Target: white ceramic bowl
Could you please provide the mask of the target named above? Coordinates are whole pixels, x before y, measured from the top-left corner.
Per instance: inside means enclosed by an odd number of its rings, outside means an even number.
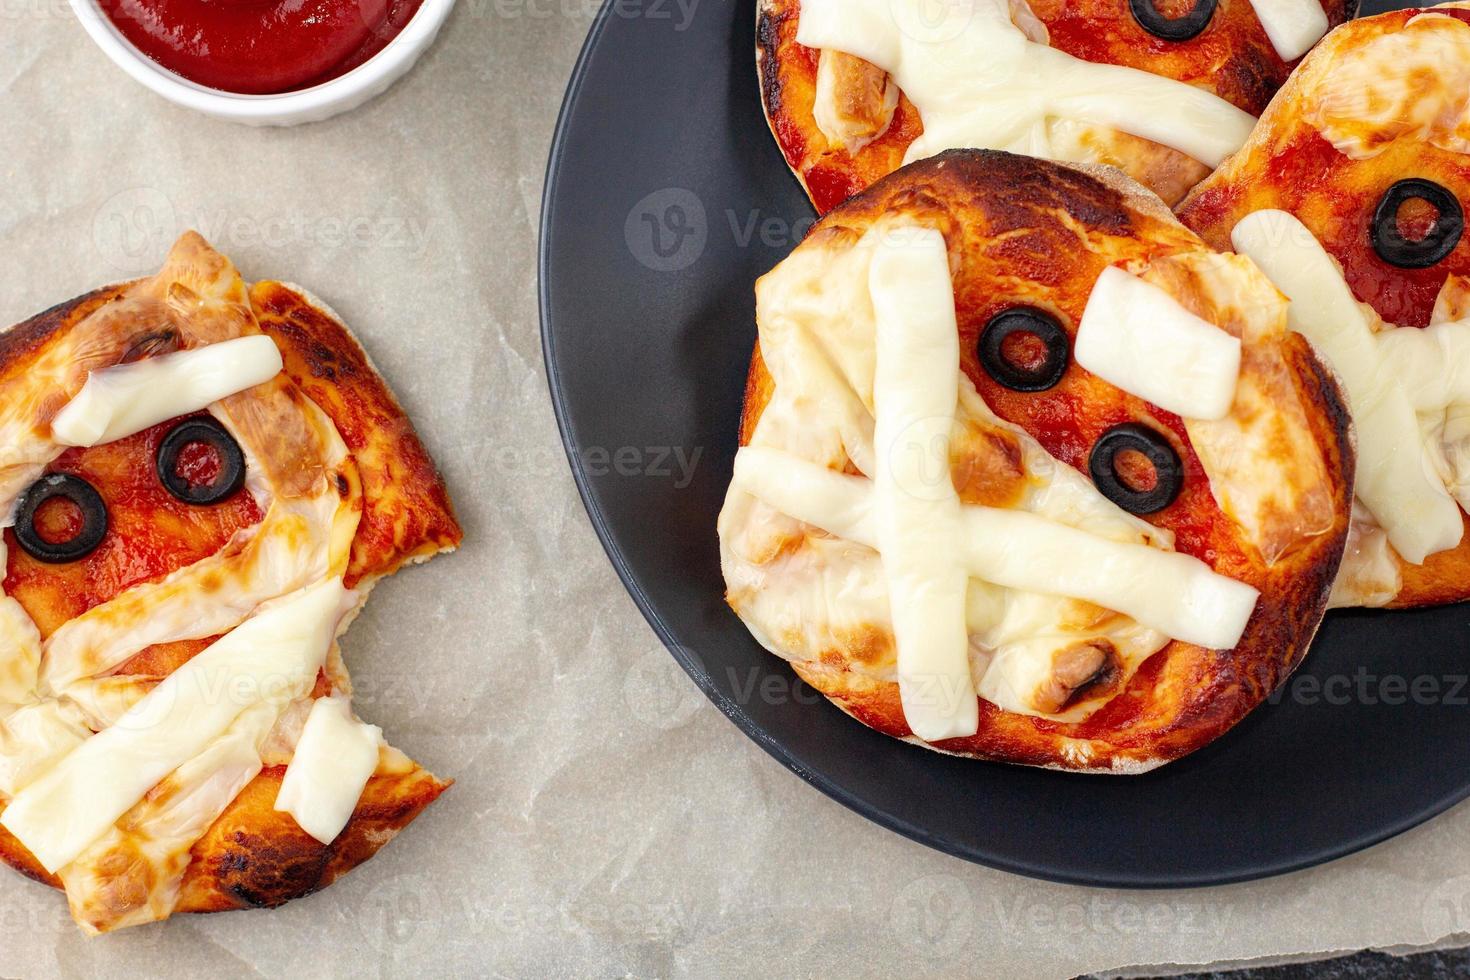
[[[455,4],[455,0],[425,0],[405,28],[376,55],[348,73],[311,88],[275,95],[240,95],[206,87],[175,74],[143,54],[125,38],[99,6],[98,0],[70,0],[71,6],[89,35],[108,57],[135,80],[170,101],[227,120],[255,126],[286,126],[323,120],[355,108],[382,93],[408,71],[432,42]]]

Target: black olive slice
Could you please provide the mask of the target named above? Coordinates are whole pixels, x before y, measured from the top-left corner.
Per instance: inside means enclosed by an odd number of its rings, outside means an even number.
[[[1031,392],[1047,390],[1058,383],[1067,369],[1070,358],[1070,338],[1055,318],[1043,311],[1030,307],[1016,307],[999,313],[990,320],[982,331],[977,346],[977,355],[982,368],[1001,385],[1016,391]],[[1026,334],[1035,337],[1044,347],[1045,355],[1036,366],[1020,365],[1008,358],[1004,351],[1005,341],[1014,334]]]
[[[1172,503],[1182,489],[1183,469],[1179,456],[1167,439],[1152,428],[1138,423],[1124,423],[1107,430],[1094,445],[1089,458],[1089,471],[1095,486],[1108,499],[1133,514],[1150,514],[1162,509]],[[1117,464],[1119,454],[1131,450],[1142,454],[1152,466],[1155,478],[1152,486],[1146,489],[1138,489],[1128,484],[1119,472]]]
[[[1460,203],[1454,194],[1442,185],[1420,178],[1411,178],[1397,181],[1385,191],[1374,213],[1370,233],[1372,247],[1384,261],[1397,267],[1416,269],[1429,267],[1441,261],[1451,253],[1460,241],[1464,228],[1464,214]],[[1400,231],[1398,216],[1402,205],[1410,200],[1421,200],[1435,209],[1436,217],[1427,234],[1416,240],[1405,238]]]
[[[107,532],[109,521],[106,506],[98,491],[84,479],[70,474],[52,474],[43,477],[25,491],[17,505],[14,530],[17,542],[24,551],[39,561],[55,564],[73,562],[87,556],[100,545]],[[35,526],[36,515],[43,504],[57,497],[67,499],[79,509],[82,519],[81,529],[70,539],[62,542],[51,542],[42,537]]]
[[[1156,0],[1130,0],[1130,10],[1135,21],[1148,33],[1167,41],[1180,42],[1192,39],[1204,31],[1212,19],[1217,8],[1218,0],[1197,0],[1188,14],[1175,18],[1165,16],[1156,5]]]
[[[159,443],[156,460],[156,469],[159,480],[172,496],[183,502],[198,505],[216,504],[232,496],[244,485],[246,470],[244,454],[237,442],[224,426],[212,417],[201,416],[180,422]],[[187,446],[201,443],[213,449],[218,459],[218,474],[208,483],[196,485],[178,471],[180,455]]]

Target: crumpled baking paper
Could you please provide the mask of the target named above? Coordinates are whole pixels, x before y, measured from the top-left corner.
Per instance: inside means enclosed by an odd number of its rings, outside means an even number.
[[[89,941],[71,925],[59,893],[0,871],[0,977],[397,975],[576,976],[1049,976],[1433,943],[1470,929],[1470,808],[1462,807],[1389,843],[1318,869],[1251,884],[1196,891],[1119,892],[1046,884],[970,865],[883,831],[811,789],[762,752],[706,702],[654,639],[604,558],[575,494],[553,422],[541,359],[535,291],[536,228],[547,148],[567,76],[594,13],[590,0],[463,0],[425,60],[386,96],[347,117],[299,129],[252,131],[169,105],[129,80],[87,39],[62,0],[0,0],[0,319],[8,324],[99,284],[153,271],[177,232],[194,226],[234,259],[247,277],[298,281],[332,304],[358,332],[441,463],[467,531],[464,550],[386,581],[346,638],[360,712],[407,752],[458,784],[374,860],[328,890],[278,911],[191,917]]]

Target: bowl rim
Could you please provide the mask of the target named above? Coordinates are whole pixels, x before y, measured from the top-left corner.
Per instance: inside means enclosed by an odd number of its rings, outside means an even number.
[[[179,75],[143,53],[127,39],[101,8],[100,0],[69,0],[70,6],[86,33],[110,60],[141,85],[172,102],[217,116],[238,120],[255,120],[293,116],[308,116],[335,105],[371,95],[378,84],[408,66],[427,46],[455,6],[456,0],[423,0],[410,20],[378,53],[348,72],[305,89],[273,94],[234,93],[205,86]]]

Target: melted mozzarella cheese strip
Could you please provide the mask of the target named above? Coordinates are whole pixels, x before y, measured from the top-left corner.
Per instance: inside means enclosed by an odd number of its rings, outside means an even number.
[[[1470,403],[1470,319],[1438,323],[1422,328],[1407,327],[1389,328],[1374,334],[1383,371],[1393,375],[1399,380],[1415,410],[1419,412],[1441,412],[1453,404]]]
[[[1325,11],[1318,0],[1251,0],[1251,4],[1278,55],[1285,61],[1291,61],[1304,54],[1327,33],[1329,26]]]
[[[1245,143],[1255,118],[1203,89],[1131,68],[1088,62],[1030,40],[1013,23],[1005,0],[803,0],[796,40],[808,48],[846,52],[886,70],[919,111],[925,131],[908,149],[905,163],[957,147],[1002,149],[1048,156],[1047,120],[1061,118],[1115,129],[1174,148],[1212,167]]]
[[[0,823],[28,848],[47,871],[53,873],[71,862],[166,776],[197,755],[248,708],[262,701],[282,706],[312,689],[340,622],[355,596],[335,577],[318,583],[269,605],[168,676],[114,725],[84,742],[47,773],[20,791],[0,816]]]
[[[80,392],[56,415],[51,427],[54,440],[60,445],[91,446],[120,439],[172,418],[198,411],[221,399],[270,380],[284,368],[280,352],[269,336],[259,335],[233,339],[195,349],[179,351],[91,372]]]
[[[0,719],[4,718],[12,707],[30,703],[36,698],[41,658],[41,639],[37,628],[29,616],[16,600],[0,591]],[[0,579],[4,575],[8,559],[7,546],[0,538]]]
[[[968,574],[987,583],[1027,592],[1081,599],[1127,615],[1142,625],[1183,641],[1219,650],[1235,647],[1253,611],[1259,594],[1255,588],[1219,574],[1194,557],[1137,543],[1116,541],[1024,511],[964,505],[960,527],[963,561]],[[735,460],[735,484],[780,511],[834,535],[873,548],[881,547],[873,517],[874,500],[867,480],[839,473],[775,449],[745,446]]]
[[[1353,43],[1330,52],[1331,62],[1314,75],[1302,95],[1300,114],[1343,154],[1353,159],[1367,159],[1387,151],[1402,137],[1424,142],[1456,154],[1470,153],[1470,24],[1446,13],[1431,10],[1413,17],[1400,29],[1353,37]]]
[[[1281,211],[1259,211],[1247,216],[1235,228],[1231,238],[1237,251],[1250,257],[1290,299],[1289,321],[1292,328],[1305,335],[1341,376],[1358,433],[1356,494],[1387,534],[1390,543],[1404,560],[1418,565],[1429,555],[1457,546],[1464,531],[1459,507],[1433,472],[1427,458],[1413,401],[1401,380],[1385,368],[1369,320],[1355,300],[1337,265],[1307,228],[1293,216]]]
[[[84,722],[81,711],[67,701],[51,699],[26,705],[8,715],[0,724],[0,794],[11,798],[89,738],[92,733]]]
[[[192,859],[191,849],[263,767],[259,748],[277,718],[277,707],[263,701],[245,710],[218,739],[173,772],[97,840],[58,873],[65,887],[74,919],[90,935],[166,919],[175,909],[184,875]]]
[[[262,603],[327,577],[333,566],[327,535],[341,509],[335,492],[306,500],[274,502],[260,525],[241,531],[218,552],[174,572],[158,582],[139,585],[63,624],[46,641],[41,683],[48,692],[61,692],[80,680],[110,670],[151,645],[220,635],[243,621]]]
[[[927,741],[974,735],[978,727],[978,704],[970,668],[965,620],[967,576],[962,565],[960,505],[949,471],[949,440],[958,401],[959,343],[947,252],[943,236],[931,228],[896,228],[877,239],[868,279],[875,320],[876,365],[873,385],[875,458],[873,524],[888,586],[898,658],[899,689],[905,717],[914,734]]]
[[[362,723],[353,718],[348,700],[343,696],[319,698],[312,706],[274,804],[275,810],[291,814],[301,828],[324,845],[332,843],[347,825],[367,784],[377,767],[382,739],[381,729]]]
[[[1117,267],[1107,267],[1097,278],[1079,324],[1073,353],[1078,364],[1107,381],[1166,410],[1186,418],[1213,420],[1225,418],[1233,401],[1240,371],[1241,341],[1188,311],[1164,290]]]

